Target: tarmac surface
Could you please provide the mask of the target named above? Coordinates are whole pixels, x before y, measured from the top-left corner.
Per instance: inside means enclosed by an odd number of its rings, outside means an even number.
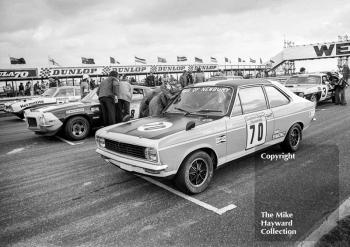
[[[67,142],[62,138],[38,136],[28,130],[25,122],[13,116],[0,117],[0,246],[292,246],[304,239],[323,222],[326,216],[336,209],[340,203],[350,197],[350,106],[338,106],[326,101],[317,107],[316,118],[311,127],[305,130],[300,150],[294,154],[296,159],[271,161],[260,158],[262,153],[279,154],[283,152],[278,145],[230,163],[216,170],[213,180],[208,189],[199,195],[184,197],[172,192],[176,188],[171,181],[156,180],[166,186],[170,191],[142,178],[126,172],[105,162],[95,151],[96,147],[93,135],[84,141],[76,142]],[[285,227],[273,227],[279,231],[284,229],[288,234],[261,234],[273,228],[263,225],[265,221],[290,223]],[[219,210],[227,207],[222,214],[209,210],[206,204]],[[347,90],[348,102],[350,90]]]

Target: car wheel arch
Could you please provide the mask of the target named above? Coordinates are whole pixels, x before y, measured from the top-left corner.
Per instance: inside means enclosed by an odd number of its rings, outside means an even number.
[[[179,167],[179,168],[183,165],[187,158],[191,156],[194,153],[198,151],[202,151],[206,152],[212,159],[213,161],[214,171],[217,168],[218,158],[216,153],[212,148],[207,146],[202,146],[204,147],[199,147],[195,148],[190,151],[186,153],[182,159],[181,163]]]

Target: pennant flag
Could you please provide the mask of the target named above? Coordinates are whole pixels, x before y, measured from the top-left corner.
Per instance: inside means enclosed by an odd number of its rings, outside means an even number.
[[[262,64],[263,63],[261,57],[260,60],[260,64]]]
[[[48,56],[48,61],[51,63],[56,66],[60,66],[53,58],[49,57]]]
[[[230,61],[229,60],[229,59],[225,57],[225,63]]]
[[[250,63],[256,63],[256,60],[255,60],[251,58],[250,59]]]
[[[199,58],[195,57],[195,62],[198,63],[203,63],[203,60]]]
[[[240,58],[238,58],[238,62],[242,62],[242,59]]]
[[[177,62],[180,62],[187,61],[187,57],[185,56],[177,56]]]
[[[10,57],[10,63],[13,64],[26,64],[26,62],[24,58],[18,58]]]
[[[110,62],[111,64],[115,64],[116,63],[115,58],[111,57],[110,58]]]
[[[146,64],[146,59],[139,58],[135,56],[135,62],[139,63]]]
[[[95,64],[94,59],[93,58],[89,58],[81,57],[82,60],[82,64]]]
[[[213,57],[210,58],[211,62],[216,63],[217,63],[217,59]]]
[[[158,63],[166,63],[167,62],[165,58],[157,57],[158,59]]]
[[[271,59],[270,60],[270,63],[274,63],[276,62]]]

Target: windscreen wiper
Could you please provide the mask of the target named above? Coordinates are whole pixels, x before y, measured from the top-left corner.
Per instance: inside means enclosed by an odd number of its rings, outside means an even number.
[[[185,112],[185,116],[193,113],[186,110],[178,107],[173,108],[175,109],[183,112]]]
[[[211,109],[201,109],[195,112],[200,113],[207,113],[214,112],[218,112],[222,113],[222,111],[221,110]]]

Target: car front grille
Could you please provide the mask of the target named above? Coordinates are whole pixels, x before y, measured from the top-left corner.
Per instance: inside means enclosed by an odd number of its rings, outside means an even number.
[[[28,117],[27,119],[29,127],[37,127],[37,123],[36,118]]]
[[[105,148],[107,149],[118,153],[127,155],[143,159],[146,159],[145,154],[145,147],[120,142],[114,141],[107,139],[105,139]]]

